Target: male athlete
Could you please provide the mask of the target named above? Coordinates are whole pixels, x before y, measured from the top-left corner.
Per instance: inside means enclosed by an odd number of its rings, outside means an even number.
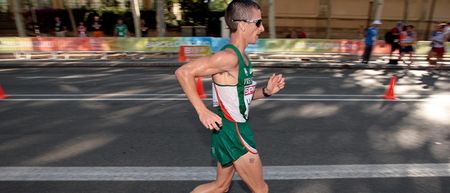
[[[248,121],[249,104],[253,100],[271,96],[285,87],[285,81],[281,74],[271,76],[266,86],[261,88],[256,88],[256,84],[253,80],[252,65],[244,51],[248,44],[255,44],[259,36],[264,30],[261,18],[261,9],[259,5],[251,0],[234,0],[228,5],[225,15],[225,19],[231,33],[230,44],[225,46],[222,50],[209,57],[202,58],[184,65],[176,70],[176,76],[187,97],[195,109],[202,124],[208,129],[212,131],[211,150],[211,155],[218,160],[216,180],[207,184],[203,184],[195,188],[192,193],[219,193],[227,192],[232,180],[233,175],[236,170],[242,180],[246,183],[253,193],[267,193],[269,189],[263,178],[262,164],[255,145]],[[216,107],[217,113],[212,112],[208,109],[198,95],[196,91],[194,77],[212,76]]]

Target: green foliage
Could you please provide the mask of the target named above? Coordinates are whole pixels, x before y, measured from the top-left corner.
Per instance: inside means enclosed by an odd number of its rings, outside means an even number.
[[[126,13],[126,12],[130,10],[127,8],[123,8],[115,6],[104,6],[100,7],[100,8],[96,10],[101,16],[103,12],[110,12],[118,15],[122,15]]]
[[[220,12],[225,11],[226,8],[229,3],[231,3],[232,0],[209,0],[209,7],[210,11],[216,12]]]
[[[183,13],[183,18],[182,25],[204,25],[207,23],[207,19],[206,15],[209,11],[208,0],[179,0],[178,2],[180,3],[181,9]]]

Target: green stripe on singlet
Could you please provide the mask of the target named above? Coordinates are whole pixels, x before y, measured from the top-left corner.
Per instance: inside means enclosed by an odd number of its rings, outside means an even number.
[[[231,44],[228,44],[221,49],[223,50],[229,48],[233,49],[235,53],[236,53],[238,57],[239,71],[238,77],[237,90],[239,102],[239,108],[240,112],[243,116],[245,119],[249,119],[245,113],[247,109],[244,98],[245,80],[247,78],[251,78],[253,75],[252,70],[251,72],[252,65],[248,57],[246,56],[248,62],[248,66],[246,65],[241,53],[240,52],[238,48]],[[248,75],[244,72],[247,71]]]

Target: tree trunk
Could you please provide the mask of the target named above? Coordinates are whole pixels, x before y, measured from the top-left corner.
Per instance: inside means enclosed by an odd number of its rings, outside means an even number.
[[[69,6],[65,6],[68,12],[69,17],[73,33],[73,35],[74,33],[76,37],[77,35],[77,27],[74,16],[72,10]],[[61,4],[63,4],[62,0],[60,0],[61,2]]]
[[[368,14],[367,23],[366,21],[366,25],[367,29],[369,27],[373,17],[374,4],[374,0],[370,0],[369,5]]]
[[[275,25],[276,27],[275,18],[275,1],[273,0],[269,0],[269,34],[270,38],[276,38],[276,30]]]
[[[25,26],[22,13],[22,0],[11,0],[10,3],[12,3],[13,10],[16,26],[18,32],[18,36],[21,37],[26,37],[26,33]]]
[[[424,39],[427,40],[429,39],[430,30],[431,24],[433,21],[434,12],[436,5],[436,0],[432,0],[430,9],[428,19],[426,30],[425,36]]]
[[[31,6],[30,10],[31,8],[32,19],[34,24],[38,24],[38,19],[36,13],[36,7],[38,7],[38,1],[36,0],[31,0]]]
[[[404,0],[404,8],[403,19],[403,23],[408,23],[409,7],[409,0]]]
[[[131,6],[133,17],[135,32],[135,37],[142,37],[141,31],[140,20],[141,20],[140,17],[139,3],[138,0],[131,0]]]
[[[375,3],[376,1],[375,6],[375,15],[374,20],[380,20],[381,22],[381,18],[384,2],[384,0],[376,0]]]
[[[327,8],[327,13],[326,18],[327,16],[326,27],[326,39],[329,39],[331,35],[331,0],[327,0],[326,2]]]
[[[166,32],[165,18],[164,14],[165,8],[165,1],[163,0],[157,0],[157,16],[158,36],[160,37],[165,36]]]

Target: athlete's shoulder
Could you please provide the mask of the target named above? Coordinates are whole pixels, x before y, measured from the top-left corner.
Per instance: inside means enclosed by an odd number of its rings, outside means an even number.
[[[212,58],[214,61],[214,62],[231,67],[237,66],[239,60],[237,54],[231,49],[225,49],[223,50],[218,52],[213,55]]]

